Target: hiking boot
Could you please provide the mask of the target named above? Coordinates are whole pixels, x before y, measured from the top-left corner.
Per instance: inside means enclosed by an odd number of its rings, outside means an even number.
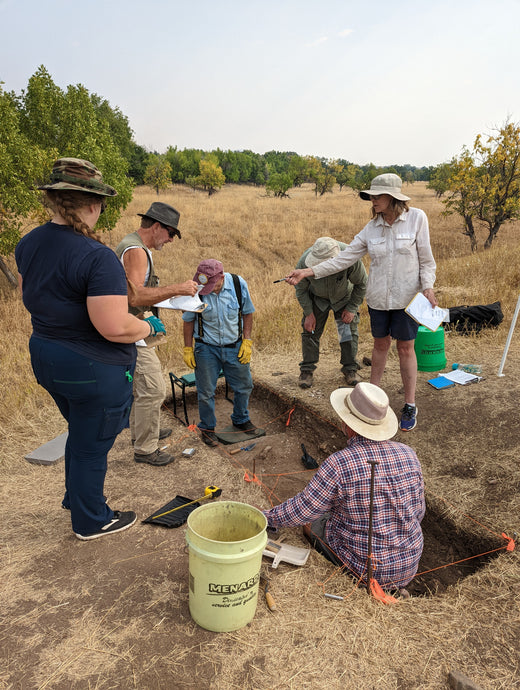
[[[299,377],[298,381],[299,383],[299,387],[303,389],[307,389],[312,386],[313,376],[313,372],[309,371],[302,370]]]
[[[99,531],[85,535],[74,533],[77,538],[81,540],[92,540],[104,536],[125,530],[132,526],[136,521],[136,513],[132,511],[114,511],[114,517],[108,524],[102,527]]]
[[[343,373],[346,382],[348,386],[352,386],[353,387],[357,385],[361,380],[362,379],[358,376],[357,371],[347,371]]]
[[[257,428],[250,420],[247,421],[239,424],[233,423],[233,427],[248,434],[253,434],[256,430]]]
[[[172,432],[172,428],[161,428],[159,431],[159,435],[157,439],[162,440],[170,436]],[[135,439],[131,439],[131,444],[134,445],[135,443]]]
[[[399,425],[400,430],[405,431],[409,431],[413,430],[416,426],[417,422],[417,413],[418,411],[416,406],[412,406],[408,404],[405,404],[401,412],[401,417]]]
[[[219,445],[217,437],[214,430],[210,429],[206,430],[207,429],[201,429],[202,436],[202,440],[207,446],[211,447],[215,447]]]
[[[155,466],[163,466],[168,464],[174,461],[174,457],[165,452],[161,451],[158,448],[157,450],[149,454],[134,453],[134,460],[139,463],[146,463]]]

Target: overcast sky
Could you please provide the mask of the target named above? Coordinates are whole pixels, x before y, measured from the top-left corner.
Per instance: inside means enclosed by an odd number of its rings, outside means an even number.
[[[79,83],[116,105],[128,118],[138,144],[163,153],[169,145],[184,148],[250,150],[260,153],[273,149],[329,158],[343,158],[356,163],[434,165],[450,159],[482,132],[489,132],[508,118],[520,122],[520,0],[371,0],[87,0],[0,0],[0,77],[4,89],[19,92],[42,63],[60,88]]]

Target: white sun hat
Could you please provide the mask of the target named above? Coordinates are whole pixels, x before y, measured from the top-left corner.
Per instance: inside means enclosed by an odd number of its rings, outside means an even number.
[[[312,267],[328,259],[335,257],[340,251],[340,247],[338,241],[330,237],[320,237],[315,242],[305,259],[305,263],[307,267]]]
[[[388,440],[396,434],[398,429],[398,421],[396,415],[390,407],[387,394],[379,387],[368,382],[360,382],[353,388],[338,388],[330,394],[330,401],[335,411],[339,416],[353,431],[366,438],[377,441]]]
[[[401,193],[402,181],[400,177],[393,173],[384,173],[386,174],[379,175],[372,179],[370,189],[366,190],[360,192],[360,197],[364,200],[370,200],[370,197],[376,195],[387,194],[398,200],[405,201],[409,201],[411,198]]]

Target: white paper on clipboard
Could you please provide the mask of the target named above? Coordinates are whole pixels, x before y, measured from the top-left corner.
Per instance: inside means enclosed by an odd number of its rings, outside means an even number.
[[[175,296],[155,304],[155,307],[180,310],[201,313],[207,305],[201,301],[199,295],[200,289],[201,291],[204,285],[200,285],[195,296]]]
[[[433,307],[424,294],[418,292],[405,309],[406,313],[410,315],[415,321],[432,331],[435,331],[443,321],[449,322],[449,310],[438,307]]]

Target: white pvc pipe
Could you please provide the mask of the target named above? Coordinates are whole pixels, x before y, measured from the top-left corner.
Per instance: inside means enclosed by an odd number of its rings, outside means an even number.
[[[517,302],[514,314],[509,331],[506,342],[502,358],[497,375],[499,377],[504,376],[503,371],[507,355],[510,345],[518,316],[520,309],[520,297],[519,295]]]

